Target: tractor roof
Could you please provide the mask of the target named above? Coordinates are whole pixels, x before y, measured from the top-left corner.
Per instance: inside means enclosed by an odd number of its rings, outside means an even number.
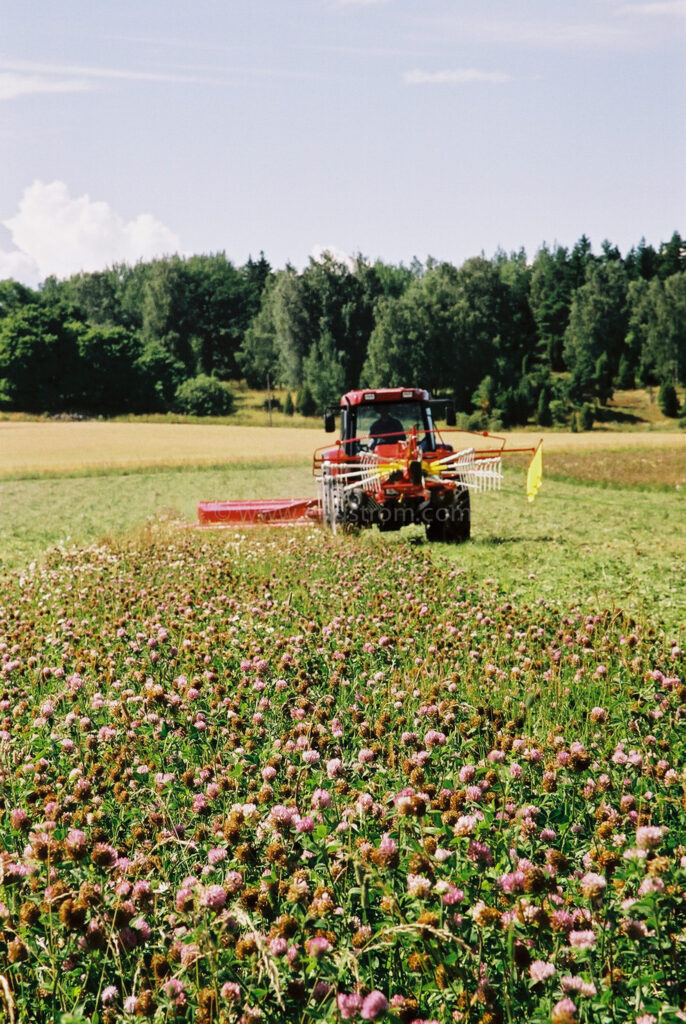
[[[396,402],[405,400],[428,401],[430,397],[428,390],[416,388],[374,388],[351,391],[341,397],[341,407],[364,405],[370,403]]]

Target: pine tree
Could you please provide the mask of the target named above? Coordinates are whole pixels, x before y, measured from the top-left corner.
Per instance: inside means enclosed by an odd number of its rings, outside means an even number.
[[[579,411],[577,415],[578,424],[580,431],[589,431],[592,429],[594,421],[594,411],[593,406],[589,403],[584,403]]]
[[[295,406],[298,413],[304,416],[313,416],[316,412],[316,404],[307,383],[303,383],[297,395]]]
[[[671,382],[664,382],[660,387],[658,395],[658,405],[664,416],[670,418],[676,418],[679,414],[679,402],[675,387]]]
[[[629,360],[624,353],[620,358],[615,384],[618,389],[623,390],[629,390],[635,388],[635,382],[634,375]]]
[[[548,427],[552,425],[552,418],[548,393],[546,388],[543,388],[540,393],[537,405],[536,416],[536,421],[539,426]]]

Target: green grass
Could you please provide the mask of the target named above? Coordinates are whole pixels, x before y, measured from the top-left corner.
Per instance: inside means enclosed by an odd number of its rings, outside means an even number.
[[[613,491],[575,482],[547,480],[534,504],[526,504],[519,477],[506,473],[503,491],[472,496],[472,539],[468,544],[454,547],[433,545],[434,557],[458,565],[480,582],[491,578],[515,601],[533,602],[540,598],[564,608],[573,605],[585,609],[608,609],[626,612],[644,624],[648,623],[686,641],[686,582],[684,578],[683,553],[686,549],[686,502],[681,494],[625,489]],[[396,535],[370,533],[366,543],[389,545],[410,537],[422,544],[422,531],[414,526]]]
[[[622,609],[642,620],[683,632],[686,621],[686,587],[683,554],[686,549],[686,502],[681,494],[622,489],[614,491],[577,483],[548,480],[533,505],[526,504],[509,476],[505,493],[475,496],[473,520],[473,542],[462,549],[448,551],[445,556],[482,577],[490,576],[515,597],[530,601],[540,598],[585,607]]]
[[[686,504],[683,493],[625,488],[610,490],[576,482],[547,479],[535,504],[528,505],[524,497],[522,471],[507,470],[503,492],[473,496],[472,542],[460,547],[433,546],[434,557],[456,563],[479,579],[492,578],[515,597],[530,601],[540,598],[584,607],[620,609],[684,638],[686,615],[686,586],[683,576],[683,553],[686,548]],[[106,536],[119,537],[157,517],[194,522],[199,499],[299,496],[316,493],[309,462],[291,462],[281,464],[127,472],[83,476],[3,481],[0,485],[0,570],[18,569],[39,558],[50,547],[96,542]],[[350,545],[424,543],[421,529],[409,528],[396,535],[379,535],[376,531],[351,540]]]

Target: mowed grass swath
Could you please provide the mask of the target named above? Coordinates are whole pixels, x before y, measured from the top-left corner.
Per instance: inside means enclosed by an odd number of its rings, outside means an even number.
[[[549,599],[601,608],[618,607],[679,633],[686,623],[686,605],[682,567],[686,536],[683,481],[686,474],[686,439],[680,434],[594,432],[587,434],[544,433],[544,486],[534,505],[527,508],[524,493],[526,459],[514,456],[506,469],[503,493],[473,495],[472,543],[456,553],[440,552],[463,567],[501,580],[527,601],[542,592]],[[52,546],[64,547],[117,536],[158,518],[194,523],[198,500],[315,496],[316,484],[311,471],[312,442],[302,431],[244,431],[240,428],[153,425],[158,440],[152,447],[134,443],[127,424],[99,423],[101,442],[87,454],[78,431],[89,423],[27,423],[22,456],[13,455],[9,444],[0,447],[0,479],[0,566],[6,570],[26,565]],[[202,458],[205,435],[212,436],[214,466],[130,466],[135,457],[173,459],[178,429],[188,438],[184,459],[193,451]],[[385,546],[408,537],[421,543],[421,532],[411,527],[396,538],[384,537]],[[257,457],[267,443],[286,452],[279,460]],[[531,445],[531,433],[508,436],[509,446]],[[11,473],[12,460],[31,468]],[[250,462],[239,459],[248,450],[254,454]],[[52,433],[50,442],[42,435],[45,427]],[[374,535],[360,541],[374,545]]]
[[[593,609],[619,609],[665,629],[686,644],[686,591],[683,574],[683,552],[686,547],[685,492],[625,489],[612,490],[544,477],[544,485],[533,506],[526,504],[523,469],[506,471],[503,492],[474,495],[472,542],[454,549],[431,545],[432,557],[449,560],[480,578],[494,578],[519,599],[533,601],[540,595],[561,605],[580,604]],[[170,470],[97,476],[16,480],[0,482],[0,560],[5,571],[41,561],[50,546],[67,552],[72,546],[119,536],[162,521],[193,524],[199,496],[244,498],[307,494],[313,483],[309,461],[294,465],[257,465],[198,470]],[[410,526],[397,535],[369,534],[349,541],[354,549],[426,544],[421,528]],[[282,535],[283,545],[294,535]]]
[[[0,726],[4,803],[0,819],[2,858],[0,944],[5,1014],[46,1024],[80,1008],[81,1019],[116,1024],[143,1018],[190,1023],[375,1019],[394,1021],[676,1021],[684,1007],[683,943],[686,937],[686,849],[684,845],[684,661],[680,647],[616,611],[563,610],[544,598],[516,601],[496,581],[432,559],[428,546],[365,543],[315,530],[210,536],[158,527],[135,540],[55,553],[46,564],[6,580],[0,607],[3,688]]]

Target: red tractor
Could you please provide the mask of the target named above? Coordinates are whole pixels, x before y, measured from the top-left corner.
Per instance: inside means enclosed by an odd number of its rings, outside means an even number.
[[[376,525],[381,531],[393,531],[410,524],[424,525],[428,540],[458,543],[470,538],[471,518],[471,490],[499,489],[502,480],[501,461],[506,439],[485,433],[477,434],[450,429],[442,433],[468,439],[461,448],[448,443],[434,425],[434,411],[439,405],[449,428],[455,428],[455,412],[451,402],[432,402],[428,391],[415,388],[372,388],[348,392],[340,399],[341,436],[334,446],[319,448],[314,454],[313,471],[319,482],[319,498],[201,503],[198,511],[201,525],[238,525],[261,522],[276,525],[317,520],[334,530],[352,531]],[[540,442],[536,447],[506,451],[532,453],[527,482],[528,500],[533,500],[542,480],[542,452]],[[327,432],[335,431],[336,410],[328,410],[323,420]]]

